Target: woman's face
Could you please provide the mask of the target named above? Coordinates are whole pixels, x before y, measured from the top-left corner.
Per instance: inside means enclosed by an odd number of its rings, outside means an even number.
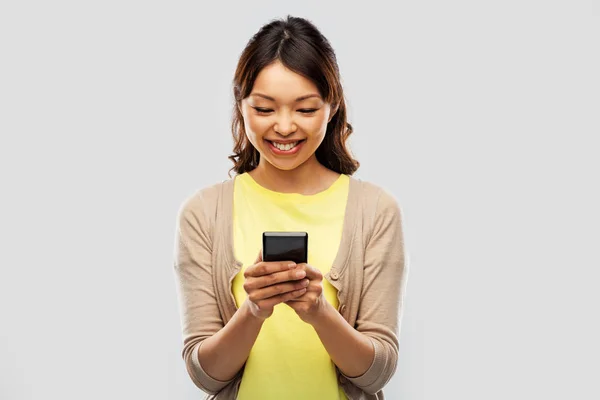
[[[324,139],[327,125],[333,115],[330,105],[324,102],[312,81],[288,69],[277,61],[265,67],[259,72],[250,95],[241,101],[241,111],[243,116],[246,134],[250,142],[261,154],[262,158],[280,170],[292,170],[313,157],[316,150]]]

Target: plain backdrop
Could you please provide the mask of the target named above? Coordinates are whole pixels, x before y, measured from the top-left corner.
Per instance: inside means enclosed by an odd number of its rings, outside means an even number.
[[[598,274],[599,256],[600,12],[596,2],[521,1],[393,2],[268,2],[120,1],[2,1],[0,14],[0,400],[199,399],[204,397],[187,376],[181,356],[181,330],[172,268],[176,215],[182,201],[197,189],[226,179],[231,151],[230,119],[232,108],[231,81],[238,57],[250,37],[265,23],[288,14],[311,19],[329,40],[337,54],[354,133],[349,144],[362,166],[355,176],[386,187],[403,207],[406,244],[411,263],[401,334],[398,370],[384,391],[389,399],[598,399],[599,315]]]

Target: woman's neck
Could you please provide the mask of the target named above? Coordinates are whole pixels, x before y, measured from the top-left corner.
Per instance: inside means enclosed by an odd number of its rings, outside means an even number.
[[[271,164],[263,158],[260,159],[259,164],[255,169],[249,172],[249,175],[260,185],[270,190],[283,193],[298,193],[306,195],[310,195],[318,193],[325,190],[339,178],[340,174],[330,170],[318,162],[315,156],[293,170],[280,170]]]

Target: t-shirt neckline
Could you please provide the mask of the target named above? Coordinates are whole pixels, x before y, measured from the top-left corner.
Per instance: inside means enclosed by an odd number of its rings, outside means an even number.
[[[280,192],[269,189],[261,185],[247,172],[246,172],[239,176],[257,191],[263,195],[273,199],[284,200],[292,200],[306,202],[310,202],[320,200],[335,192],[338,187],[342,184],[346,175],[342,174],[327,188],[319,192],[312,194],[305,194],[289,192]]]

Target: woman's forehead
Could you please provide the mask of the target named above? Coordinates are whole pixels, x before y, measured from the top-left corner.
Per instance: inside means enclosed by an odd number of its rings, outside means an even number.
[[[280,63],[276,63],[263,68],[259,73],[254,83],[251,95],[271,101],[284,102],[290,102],[301,101],[307,98],[315,97],[319,98],[321,97],[315,84],[310,80],[303,76],[288,69]]]

